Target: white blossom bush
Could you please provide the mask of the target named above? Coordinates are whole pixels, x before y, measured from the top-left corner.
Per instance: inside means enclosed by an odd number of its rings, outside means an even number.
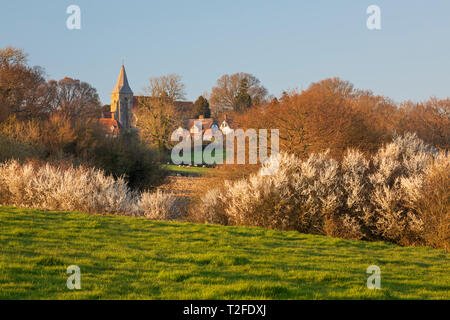
[[[426,245],[436,248],[450,250],[450,154],[441,152],[434,160],[431,166],[427,167],[425,178],[422,182],[422,193],[413,204],[417,211],[422,221],[422,232]]]
[[[110,176],[105,176],[102,171],[80,167],[76,168],[72,167],[63,169],[47,164],[38,168],[29,163],[23,165],[15,160],[0,164],[0,176],[1,204],[29,208],[39,208],[49,210],[58,210],[71,211],[75,210],[87,212],[116,213],[130,210],[130,206],[135,196],[130,192],[124,180],[120,178],[116,180]]]
[[[339,173],[339,166],[338,162],[330,158],[328,152],[313,154],[305,161],[301,163],[300,170],[294,174],[294,182],[296,194],[300,195],[301,202],[299,204],[300,214],[298,224],[301,230],[309,230],[313,233],[325,233],[324,227],[324,223],[328,223],[338,211],[341,204],[343,195],[341,185],[341,177]]]
[[[366,231],[364,227],[364,221],[368,204],[367,194],[370,192],[370,184],[368,180],[368,176],[370,167],[370,163],[360,151],[352,149],[348,149],[342,160],[340,171],[341,178],[339,187],[342,193],[341,203],[334,213],[330,214],[326,232],[330,235],[358,239],[362,239],[366,237]]]
[[[225,209],[228,197],[228,193],[222,189],[216,188],[214,189],[207,190],[201,199],[201,201],[194,206],[190,208],[189,216],[190,216],[192,220],[199,222],[204,222],[214,224],[218,224],[227,225],[229,224],[227,215]],[[230,183],[226,181],[227,186]]]
[[[139,213],[143,216],[149,219],[156,220],[173,220],[181,217],[184,211],[184,207],[187,203],[183,199],[175,197],[159,190],[153,193],[146,192],[142,193],[141,197],[138,203]]]
[[[304,163],[294,156],[281,153],[277,161],[278,170],[272,175],[258,174],[236,182],[225,182],[224,188],[210,191],[202,198],[199,208],[205,213],[205,221],[211,223],[223,221],[233,225],[249,225],[280,229],[315,230],[316,234],[322,232],[323,216],[335,210],[338,205],[341,194],[339,187],[338,162],[328,158],[327,153],[312,156]],[[271,163],[267,162],[262,169],[273,167]]]
[[[435,150],[425,144],[413,134],[408,134],[404,136],[396,137],[393,142],[380,149],[373,157],[372,162],[374,168],[369,177],[371,188],[369,195],[369,206],[366,210],[366,223],[373,233],[380,236],[384,239],[396,242],[414,242],[422,230],[422,222],[416,211],[412,205],[421,193],[421,181],[423,181],[426,168],[437,155]]]
[[[239,181],[225,183],[224,187],[208,191],[197,208],[204,214],[204,221],[211,223],[220,223],[234,225],[248,225],[282,229],[292,229],[303,232],[359,239],[386,240],[402,244],[418,244],[423,240],[424,220],[417,207],[417,203],[423,196],[423,182],[431,173],[430,165],[436,158],[448,159],[448,154],[439,153],[412,134],[395,137],[394,141],[384,146],[373,157],[367,158],[358,150],[348,150],[341,163],[330,158],[328,153],[313,154],[305,161],[293,155],[280,154],[278,159],[273,159],[262,166],[261,173],[274,165],[271,161],[277,161],[278,167],[272,175],[256,174]]]
[[[131,191],[123,178],[116,179],[111,176],[106,175],[100,170],[89,168],[71,166],[64,168],[47,164],[42,166],[30,163],[22,164],[14,160],[0,164],[0,205],[4,205],[28,208],[59,211],[78,211],[91,213],[114,214],[133,216],[142,216],[152,219],[170,219],[177,216],[177,213],[182,211],[177,199],[159,191],[153,194],[146,192],[142,194]]]

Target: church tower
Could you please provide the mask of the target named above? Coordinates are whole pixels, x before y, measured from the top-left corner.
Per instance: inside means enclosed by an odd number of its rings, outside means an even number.
[[[117,120],[124,129],[130,129],[133,125],[133,93],[128,83],[127,77],[124,65],[122,65],[120,72],[116,85],[111,94],[111,112],[115,120]]]

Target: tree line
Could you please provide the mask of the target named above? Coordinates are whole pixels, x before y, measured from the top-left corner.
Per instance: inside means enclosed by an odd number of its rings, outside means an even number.
[[[101,104],[96,89],[85,82],[67,77],[58,81],[54,80],[46,80],[43,68],[36,66],[29,66],[27,56],[22,49],[18,49],[11,47],[7,47],[4,49],[0,50],[0,122],[5,120],[13,115],[18,119],[27,120],[34,118],[47,119],[52,115],[57,115],[68,119],[83,118],[92,118],[100,116]]]
[[[376,95],[372,91],[357,89],[352,83],[336,78],[330,78],[311,84],[308,89],[300,91],[284,92],[281,97],[256,106],[243,113],[233,113],[236,125],[242,128],[276,128],[280,130],[280,146],[282,151],[298,155],[303,158],[313,152],[320,152],[330,149],[332,155],[339,159],[347,148],[357,148],[367,153],[372,153],[395,136],[411,132],[416,133],[419,138],[441,150],[448,150],[450,146],[450,99],[431,98],[425,101],[396,103],[387,97]]]
[[[381,144],[391,140],[394,135],[414,131],[422,140],[441,149],[448,149],[450,144],[450,99],[431,98],[421,102],[408,101],[397,103],[386,97],[375,94],[368,90],[357,89],[349,82],[335,77],[311,84],[307,90],[284,92],[278,97],[269,96],[268,91],[254,75],[241,72],[220,77],[209,93],[202,94],[195,102],[192,110],[181,110],[178,102],[186,100],[186,87],[177,73],[150,79],[144,93],[152,99],[140,99],[136,113],[140,139],[160,151],[166,151],[171,148],[170,135],[181,123],[184,118],[213,117],[219,118],[225,112],[235,121],[234,125],[243,128],[265,129],[270,128],[280,129],[281,150],[304,157],[311,153],[330,149],[334,156],[338,156],[349,147],[359,148],[367,153],[377,150]],[[20,49],[8,47],[0,51],[0,123],[13,116],[18,120],[42,119],[47,120],[54,116],[71,121],[100,118],[102,109],[96,89],[85,82],[67,77],[60,80],[46,80],[44,69],[28,65],[28,56]]]

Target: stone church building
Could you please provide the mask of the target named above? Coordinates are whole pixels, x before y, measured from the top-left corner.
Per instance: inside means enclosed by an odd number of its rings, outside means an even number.
[[[118,134],[120,130],[134,128],[135,124],[133,112],[135,99],[134,94],[129,85],[126,72],[124,65],[122,65],[116,84],[111,94],[111,103],[109,112],[104,112],[103,115],[99,122],[106,127],[108,131],[108,133],[114,136]]]
[[[139,99],[154,99],[150,97],[135,96],[129,85],[125,68],[123,64],[122,64],[118,79],[114,88],[111,94],[111,100],[110,111],[106,112],[103,112],[103,117],[98,121],[108,130],[108,135],[117,136],[121,130],[136,129],[136,119],[133,112],[137,109]],[[197,129],[194,126],[195,120],[200,120],[203,126],[204,133],[210,134],[210,130],[219,129],[226,134],[226,131],[232,130],[230,125],[231,121],[225,116],[224,120],[220,126],[218,124],[216,120],[212,118],[204,120],[202,116],[198,119],[183,119],[183,127],[192,133]],[[193,113],[194,106],[193,102],[187,101],[175,101],[174,105],[182,115],[188,115]]]

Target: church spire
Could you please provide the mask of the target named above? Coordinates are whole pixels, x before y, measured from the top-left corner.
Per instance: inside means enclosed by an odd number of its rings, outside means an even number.
[[[133,93],[128,83],[127,77],[124,65],[122,63],[122,65],[118,79],[115,87],[112,92],[112,93],[129,94],[133,94]]]

